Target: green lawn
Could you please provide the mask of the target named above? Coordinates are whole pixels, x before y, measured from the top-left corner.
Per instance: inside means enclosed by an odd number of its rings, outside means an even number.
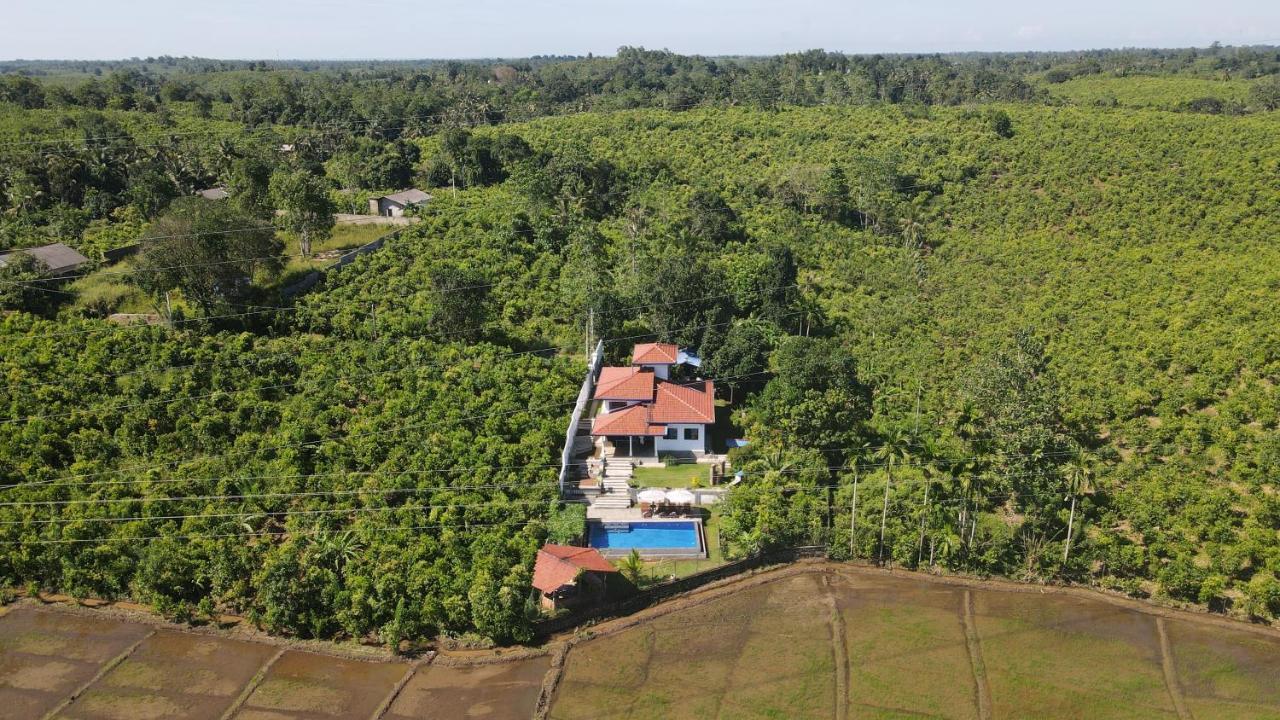
[[[656,487],[661,488],[689,488],[694,478],[699,478],[703,487],[710,487],[710,465],[690,463],[672,467],[654,466],[635,468],[631,484],[635,487],[644,488]]]

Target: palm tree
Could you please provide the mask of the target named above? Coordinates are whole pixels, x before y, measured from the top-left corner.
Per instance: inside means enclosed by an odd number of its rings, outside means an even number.
[[[930,494],[931,487],[936,479],[946,474],[945,467],[945,461],[940,460],[940,449],[935,442],[926,441],[924,451],[927,461],[923,468],[925,483],[925,490],[922,509],[920,515],[918,548],[917,557],[917,568],[920,564],[923,556],[923,549],[926,531],[926,520],[929,512]]]
[[[1071,503],[1069,519],[1063,557],[1064,564],[1068,561],[1074,527],[1074,518],[1078,496],[1091,488],[1093,471],[1091,459],[1083,449],[1077,449],[1069,462],[1064,465],[1063,473]]]
[[[620,571],[625,578],[638,587],[641,583],[643,579],[644,569],[644,564],[637,550],[632,549],[631,553],[622,560],[620,564]]]
[[[850,466],[853,472],[853,482],[851,508],[850,539],[850,558],[855,557],[856,522],[858,482],[859,482],[859,463],[861,458],[869,447],[869,443],[864,443],[851,453],[852,459]]]
[[[878,554],[879,562],[884,563],[884,541],[890,492],[895,464],[908,461],[911,456],[912,438],[908,432],[900,428],[895,428],[883,438],[883,442],[876,452],[875,457],[883,461],[886,469],[886,484],[882,510],[882,517],[878,547]]]

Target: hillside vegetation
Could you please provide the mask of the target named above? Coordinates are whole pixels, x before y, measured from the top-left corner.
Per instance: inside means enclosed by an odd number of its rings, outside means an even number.
[[[793,545],[826,544],[830,555],[929,569],[1092,584],[1270,622],[1280,615],[1280,430],[1278,426],[1280,118],[1264,94],[1280,59],[1257,51],[1113,60],[1161,77],[1113,80],[1133,91],[1118,105],[1052,96],[1104,83],[1089,57],[861,58],[815,53],[741,63],[627,50],[617,59],[369,70],[392,78],[385,94],[332,70],[232,70],[121,77],[97,110],[95,88],[6,77],[7,123],[71,127],[81,143],[51,148],[4,145],[4,242],[27,247],[59,236],[90,254],[142,240],[138,258],[73,285],[49,283],[29,268],[1,276],[0,367],[0,581],[85,595],[135,596],[179,616],[233,609],[278,632],[401,640],[445,632],[516,641],[530,636],[530,570],[537,545],[581,534],[581,515],[561,505],[553,481],[589,330],[621,362],[635,341],[662,339],[697,348],[733,407],[731,430],[751,440],[731,458],[746,475],[722,510],[719,533],[731,558]],[[281,296],[282,277],[309,267],[298,227],[328,248],[333,201],[415,184],[433,191],[417,222],[300,296]],[[160,326],[119,328],[98,318],[119,307],[77,296],[87,288],[157,308]],[[1231,87],[1232,112],[1182,105],[1183,85]],[[224,206],[174,198],[216,183],[232,190]],[[180,126],[210,133],[154,135]]]

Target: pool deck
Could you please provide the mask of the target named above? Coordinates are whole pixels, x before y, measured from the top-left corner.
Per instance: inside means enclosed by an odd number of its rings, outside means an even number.
[[[600,507],[594,504],[587,507],[587,516],[588,520],[598,520],[611,522],[634,521],[640,521],[645,520],[639,507],[623,508],[614,508]]]

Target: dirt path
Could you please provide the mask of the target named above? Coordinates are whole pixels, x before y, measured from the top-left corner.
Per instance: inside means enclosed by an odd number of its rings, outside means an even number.
[[[1193,720],[1193,716],[1186,705],[1174,662],[1170,641],[1165,626],[1164,618],[1157,616],[1154,620],[1155,628],[1159,638],[1162,668],[1165,682],[1169,695],[1180,720]]]
[[[846,635],[844,621],[832,588],[832,574],[824,574],[822,579],[826,598],[830,611],[831,641],[835,668],[835,720],[847,720],[849,714],[850,692],[850,673]]]
[[[963,597],[963,621],[968,651],[976,690],[978,714],[982,720],[992,720],[992,703],[985,665],[982,655],[981,646],[973,610],[972,591],[966,588]]]

